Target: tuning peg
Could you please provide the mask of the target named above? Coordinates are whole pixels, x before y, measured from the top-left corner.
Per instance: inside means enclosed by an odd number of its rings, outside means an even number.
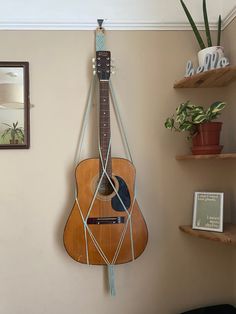
[[[115,74],[117,72],[115,71],[111,71],[111,74]]]
[[[95,63],[96,60],[93,56],[92,61],[92,63]]]
[[[94,63],[92,67],[93,68],[94,68],[95,70],[96,66]]]
[[[96,75],[96,71],[93,71],[93,75]]]

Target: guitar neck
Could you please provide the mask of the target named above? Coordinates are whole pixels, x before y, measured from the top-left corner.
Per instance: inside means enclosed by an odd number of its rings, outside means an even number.
[[[104,167],[107,163],[106,171],[107,173],[111,178],[112,173],[111,154],[111,149],[109,152],[109,145],[111,137],[110,122],[110,115],[109,94],[109,81],[107,80],[101,80],[99,84],[100,84],[100,102],[99,123],[100,145],[101,150],[101,154]],[[100,176],[102,173],[103,168],[102,170],[101,160],[100,163]],[[105,182],[109,180],[104,176],[103,181],[103,183],[107,183]]]

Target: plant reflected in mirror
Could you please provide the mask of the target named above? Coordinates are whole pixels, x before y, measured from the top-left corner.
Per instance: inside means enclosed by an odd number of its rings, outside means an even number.
[[[20,144],[24,143],[24,131],[23,127],[18,126],[18,120],[17,122],[10,125],[6,123],[4,123],[2,124],[8,127],[4,130],[4,131],[1,137],[2,141],[2,143],[0,142],[2,144]]]

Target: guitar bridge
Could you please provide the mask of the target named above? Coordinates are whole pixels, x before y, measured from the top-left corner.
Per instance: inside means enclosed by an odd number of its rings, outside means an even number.
[[[125,217],[121,216],[119,217],[94,217],[88,218],[87,223],[88,224],[119,224],[125,223]]]

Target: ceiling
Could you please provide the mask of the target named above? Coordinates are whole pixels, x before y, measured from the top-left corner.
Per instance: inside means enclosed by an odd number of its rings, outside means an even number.
[[[179,0],[87,0],[13,0],[9,0],[1,3],[0,18],[0,29],[95,29],[97,17],[105,19],[105,25],[107,29],[185,29],[190,27],[187,21]],[[236,0],[207,0],[208,14],[211,28],[215,28],[219,13],[223,18],[223,26],[225,26],[236,16]],[[202,0],[184,0],[198,25],[201,27],[203,21],[202,12]]]

